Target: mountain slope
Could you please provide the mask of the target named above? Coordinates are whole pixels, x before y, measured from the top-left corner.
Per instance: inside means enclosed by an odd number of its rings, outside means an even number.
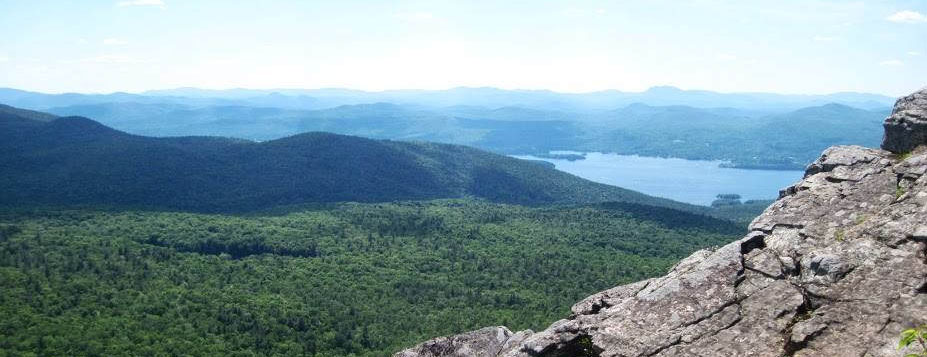
[[[618,201],[649,204],[699,211],[699,208],[581,179],[538,164],[489,153],[467,147],[444,144],[382,141],[324,133],[309,133],[261,143],[232,139],[208,137],[152,138],[126,134],[83,117],[64,117],[48,122],[26,121],[29,125],[7,120],[0,122],[0,152],[0,205],[15,206],[28,204],[47,205],[109,205],[206,211],[244,211],[315,202],[355,201],[372,202],[442,198],[473,197],[508,203],[531,204]]]
[[[6,105],[0,104],[0,120],[9,120],[13,119],[26,120],[49,121],[58,117],[56,115],[46,113],[13,107]]]

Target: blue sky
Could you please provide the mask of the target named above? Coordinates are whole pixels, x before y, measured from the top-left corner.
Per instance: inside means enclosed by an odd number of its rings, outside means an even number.
[[[372,90],[409,88],[441,89],[467,85],[580,92],[610,89],[637,91],[657,85],[728,92],[755,91],[790,93],[820,93],[856,91],[901,95],[927,85],[927,1],[723,1],[717,0],[669,1],[264,1],[131,0],[42,1],[0,0],[0,86],[50,92],[93,92],[134,91],[190,86],[208,88],[306,88],[339,87]]]

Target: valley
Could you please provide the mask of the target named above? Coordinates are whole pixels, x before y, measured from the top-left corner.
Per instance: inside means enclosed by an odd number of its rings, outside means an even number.
[[[610,132],[601,120],[572,121],[569,115],[517,108],[494,110],[454,107],[455,116],[389,104],[363,104],[313,111],[246,107],[190,108],[183,104],[131,103],[96,105],[51,110],[58,115],[7,106],[0,107],[0,203],[0,284],[13,287],[0,294],[4,316],[0,350],[45,354],[114,355],[204,354],[245,355],[382,356],[428,338],[495,323],[538,330],[564,313],[575,300],[608,287],[658,276],[693,251],[734,241],[778,192],[802,176],[797,171],[727,168],[713,150],[706,161],[561,150],[600,147],[585,131]],[[620,125],[634,137],[658,143],[661,139],[644,135],[645,122],[663,119],[692,126],[659,123],[682,131],[652,134],[670,139],[679,133],[709,141],[714,125],[735,125],[715,116],[700,119],[688,115],[702,109],[631,106],[624,111],[648,113]],[[746,202],[709,207],[720,193],[741,194]],[[76,113],[101,116],[105,122],[67,114]],[[642,146],[634,150],[660,155],[674,151],[654,151]],[[749,125],[771,122],[753,116]],[[475,113],[495,119],[465,118]],[[512,157],[499,153],[538,153]],[[831,106],[836,111],[860,110]]]
[[[527,161],[457,145],[369,139],[317,132],[261,142],[218,137],[146,137],[124,133],[84,117],[62,117],[4,106],[0,110],[0,150],[0,284],[9,288],[0,293],[0,310],[7,318],[0,322],[0,350],[18,353],[100,355],[218,354],[227,355],[317,355],[383,356],[422,339],[500,321],[525,328],[539,328],[567,309],[572,301],[602,288],[658,275],[691,251],[735,240],[758,211],[751,205],[721,209],[679,202],[582,179],[536,161]]]
[[[927,356],[927,57],[927,1],[720,1],[684,0],[620,1],[579,0],[561,1],[182,1],[178,0],[0,1],[0,271],[0,357],[704,357]]]

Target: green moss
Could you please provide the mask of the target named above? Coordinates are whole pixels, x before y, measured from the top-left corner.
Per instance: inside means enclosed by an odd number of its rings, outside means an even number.
[[[897,349],[907,349],[905,356],[922,357],[927,355],[927,325],[922,325],[916,327],[904,330],[900,335],[900,339],[898,344]]]
[[[855,222],[857,225],[861,225],[862,224],[866,221],[868,217],[864,215],[858,215],[855,220]]]
[[[799,322],[805,321],[814,316],[813,311],[807,311],[805,312],[797,315],[794,320],[796,323]]]
[[[895,196],[896,199],[900,198],[900,197],[906,193],[906,190],[902,187],[900,185],[896,187]]]

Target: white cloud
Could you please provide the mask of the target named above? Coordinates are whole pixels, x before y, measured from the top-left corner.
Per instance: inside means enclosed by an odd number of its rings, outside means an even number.
[[[601,16],[606,14],[606,9],[600,8],[591,9],[585,8],[578,8],[572,7],[564,10],[562,12],[563,15],[571,17]]]
[[[128,42],[127,41],[115,38],[107,38],[102,41],[103,44],[109,46],[120,46],[128,44]]]
[[[906,53],[910,56],[920,56],[921,54],[920,52],[914,51],[910,51]]]
[[[905,64],[901,61],[896,59],[892,59],[888,60],[885,60],[878,63],[882,66],[902,66]]]
[[[0,62],[4,62],[9,61],[9,57],[1,55],[0,56]]]
[[[813,40],[817,42],[831,42],[837,40],[837,38],[835,37],[827,36],[817,35],[813,37]]]
[[[165,5],[163,0],[128,0],[124,1],[117,2],[117,6],[121,7],[134,6],[158,6],[162,7]]]
[[[720,61],[734,61],[738,59],[738,57],[737,56],[725,53],[721,53],[721,54],[716,55],[716,59]]]
[[[83,62],[95,63],[112,64],[139,63],[143,63],[144,61],[138,59],[131,56],[119,54],[107,54],[80,60]]]
[[[927,16],[916,11],[907,10],[903,10],[895,13],[885,18],[889,21],[899,23],[920,23],[927,22]]]
[[[409,21],[427,21],[434,20],[435,16],[431,13],[427,12],[413,12],[409,13],[400,13],[395,15],[402,20]]]

